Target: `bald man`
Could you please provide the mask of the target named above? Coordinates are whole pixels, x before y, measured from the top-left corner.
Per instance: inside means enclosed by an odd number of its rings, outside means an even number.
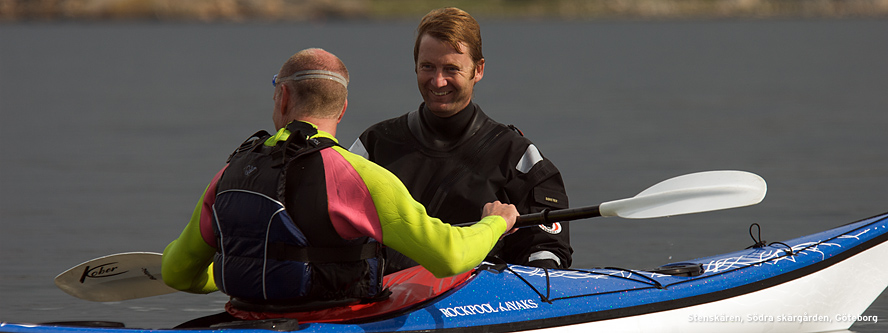
[[[281,313],[314,310],[382,299],[388,295],[382,287],[383,261],[382,243],[412,258],[439,278],[469,271],[481,262],[503,234],[511,229],[518,215],[515,206],[494,201],[484,206],[483,218],[471,227],[454,227],[428,215],[424,206],[414,200],[398,178],[383,168],[339,146],[334,134],[347,106],[348,70],[335,55],[320,49],[305,49],[288,58],[274,78],[273,110],[272,119],[277,131],[273,134],[261,131],[253,135],[231,154],[226,165],[213,178],[198,202],[190,221],[179,237],[168,245],[163,254],[162,277],[173,288],[192,293],[207,293],[219,290],[232,297],[226,309],[232,314],[242,311]]]

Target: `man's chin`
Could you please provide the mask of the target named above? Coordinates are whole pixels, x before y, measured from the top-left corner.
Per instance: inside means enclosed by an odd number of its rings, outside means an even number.
[[[437,116],[444,118],[452,116],[456,114],[465,107],[459,107],[456,103],[450,102],[444,102],[426,101],[426,106],[431,112]]]
[[[445,106],[430,106],[428,107],[432,114],[442,118],[446,118],[454,115],[461,110],[451,108],[449,104]]]

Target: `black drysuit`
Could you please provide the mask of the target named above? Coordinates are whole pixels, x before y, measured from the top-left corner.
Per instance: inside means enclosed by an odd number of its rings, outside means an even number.
[[[523,214],[568,207],[568,200],[560,173],[553,163],[543,157],[537,148],[513,126],[506,126],[491,119],[473,102],[467,108],[449,118],[441,118],[434,115],[422,104],[418,110],[376,124],[365,130],[350,150],[388,169],[400,178],[417,201],[426,206],[430,215],[452,224],[480,220],[483,204],[496,200],[516,205],[519,212]],[[570,266],[572,250],[569,243],[568,222],[546,226],[536,226],[522,229],[500,241],[488,257],[498,257],[509,263],[552,268],[566,268]],[[385,274],[416,265],[412,260],[390,249]]]

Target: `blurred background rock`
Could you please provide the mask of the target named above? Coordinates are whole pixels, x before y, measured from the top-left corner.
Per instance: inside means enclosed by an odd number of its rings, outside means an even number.
[[[416,20],[431,9],[446,6],[460,7],[478,17],[491,18],[554,19],[584,20],[589,19],[690,19],[715,18],[888,18],[888,0],[596,0],[592,1],[574,0],[499,0],[479,1],[377,0],[0,0],[0,22],[70,20],[145,20],[168,21],[222,21],[235,22],[258,21],[296,21],[360,19],[369,20]]]

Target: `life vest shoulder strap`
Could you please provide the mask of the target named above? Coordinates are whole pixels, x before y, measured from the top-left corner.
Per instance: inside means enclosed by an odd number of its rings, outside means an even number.
[[[249,137],[233,152],[229,156],[225,162],[228,163],[237,155],[244,152],[250,151],[262,145],[264,142],[270,135],[267,131],[261,130],[255,133]]]

